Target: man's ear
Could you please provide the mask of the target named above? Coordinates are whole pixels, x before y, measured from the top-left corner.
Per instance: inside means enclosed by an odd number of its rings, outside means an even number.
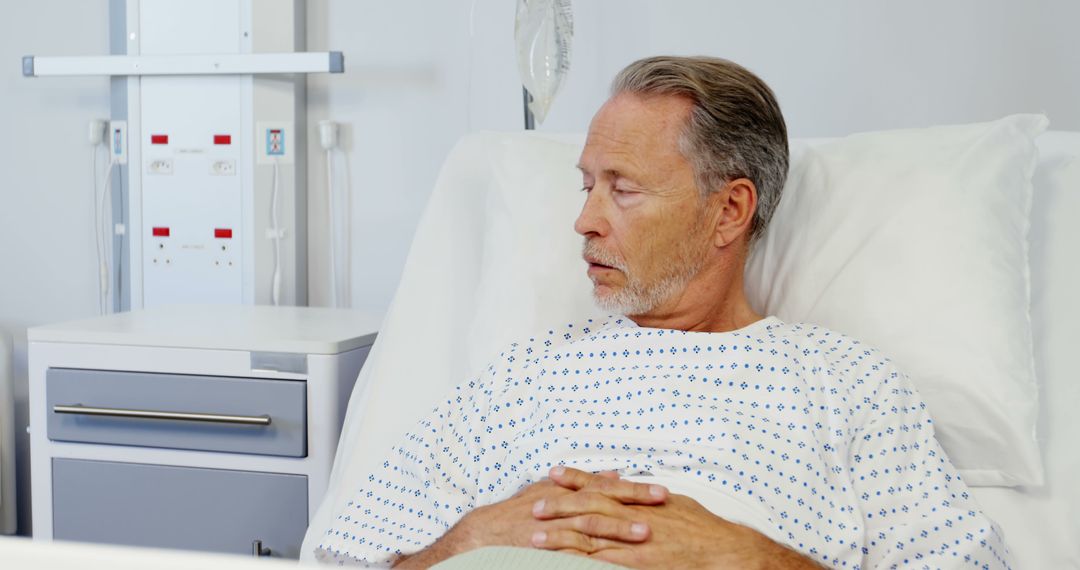
[[[738,241],[742,238],[748,241],[757,202],[757,188],[749,178],[738,178],[726,183],[722,189],[714,194],[714,199],[718,199],[716,221],[714,237],[714,245],[721,248],[726,247]]]

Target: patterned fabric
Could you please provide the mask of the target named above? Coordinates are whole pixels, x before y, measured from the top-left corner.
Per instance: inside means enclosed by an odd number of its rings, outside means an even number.
[[[510,345],[480,377],[460,385],[393,450],[381,469],[370,475],[340,513],[315,553],[322,562],[381,565],[429,546],[471,509],[505,499],[523,487],[546,476],[552,465],[565,465],[589,471],[616,470],[624,475],[679,479],[763,514],[770,528],[760,530],[825,565],[841,568],[1010,567],[999,528],[981,512],[936,440],[930,414],[906,377],[881,353],[843,335],[813,325],[787,324],[772,316],[735,332],[703,333],[643,328],[624,318],[574,324]]]

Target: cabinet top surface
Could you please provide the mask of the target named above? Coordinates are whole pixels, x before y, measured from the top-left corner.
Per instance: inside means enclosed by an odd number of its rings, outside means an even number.
[[[287,307],[232,305],[175,305],[158,307],[30,328],[27,333],[29,342],[46,342],[259,351],[317,354],[336,354],[372,344],[382,318],[361,311],[312,307]]]

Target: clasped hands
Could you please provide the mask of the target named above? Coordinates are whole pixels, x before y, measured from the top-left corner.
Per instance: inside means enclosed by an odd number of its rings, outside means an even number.
[[[750,528],[730,522],[713,514],[691,498],[671,493],[663,486],[623,480],[614,471],[594,474],[571,468],[555,467],[549,473],[549,478],[525,487],[510,499],[473,510],[426,551],[402,560],[404,566],[423,566],[479,547],[499,545],[531,547],[580,555],[634,568],[748,568],[766,565],[773,567],[802,566],[793,562],[810,562]]]

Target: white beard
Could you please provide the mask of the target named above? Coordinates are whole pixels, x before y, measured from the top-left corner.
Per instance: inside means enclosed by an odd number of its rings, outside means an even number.
[[[696,251],[692,244],[684,242],[675,253],[668,271],[653,283],[646,283],[629,271],[624,260],[613,254],[603,250],[592,242],[586,240],[583,246],[583,256],[590,257],[623,273],[626,277],[626,285],[604,294],[599,293],[594,279],[593,299],[603,311],[625,315],[641,315],[652,311],[685,289],[690,280],[698,274],[704,264],[705,256],[703,251]]]

